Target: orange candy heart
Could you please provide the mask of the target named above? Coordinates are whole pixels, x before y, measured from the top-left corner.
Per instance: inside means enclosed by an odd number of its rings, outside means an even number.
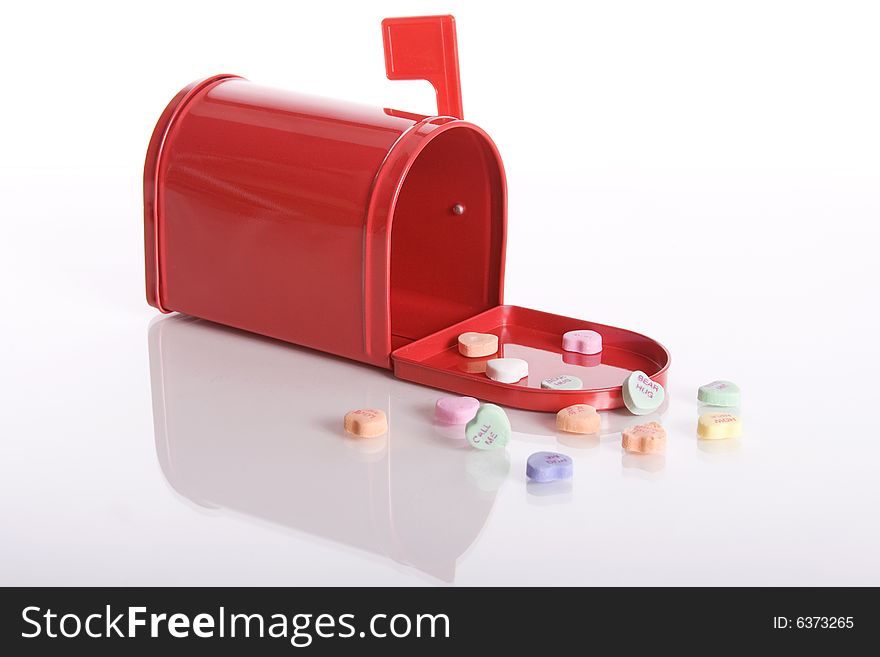
[[[627,452],[631,452],[645,454],[661,454],[665,452],[667,437],[665,429],[657,422],[651,422],[643,424],[637,425],[630,427],[623,431],[622,436],[622,446]]]
[[[388,428],[386,415],[383,410],[373,409],[360,409],[348,412],[345,416],[344,421],[344,427],[346,432],[355,436],[362,437],[375,437],[386,433]]]
[[[557,413],[556,420],[556,426],[558,430],[574,433],[583,434],[593,434],[599,432],[601,420],[599,415],[594,407],[586,404],[576,404],[562,409]]]
[[[490,356],[498,351],[498,337],[493,334],[488,334],[473,332],[467,332],[461,334],[458,339],[458,347],[459,351],[463,356],[471,358]]]

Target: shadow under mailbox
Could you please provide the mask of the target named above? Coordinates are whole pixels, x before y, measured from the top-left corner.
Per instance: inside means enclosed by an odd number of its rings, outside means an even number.
[[[432,428],[432,408],[438,392],[393,378],[388,372],[188,317],[170,316],[151,322],[149,340],[156,448],[161,468],[170,485],[184,497],[203,506],[232,510],[387,557],[449,582],[454,581],[456,561],[477,538],[489,515],[508,466],[504,456],[464,448],[464,441],[446,438]],[[383,408],[389,416],[389,431],[383,438],[364,440],[346,438],[341,426],[344,412],[359,407]]]

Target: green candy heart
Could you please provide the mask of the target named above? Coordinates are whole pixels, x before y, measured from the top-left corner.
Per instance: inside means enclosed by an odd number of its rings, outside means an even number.
[[[737,385],[729,381],[717,380],[699,387],[698,392],[698,401],[708,405],[724,407],[734,407],[739,405],[740,401],[740,390]]]
[[[622,389],[624,404],[630,412],[636,415],[645,415],[657,409],[664,402],[665,392],[662,385],[653,381],[643,372],[638,370],[631,373],[623,383]]]
[[[475,416],[466,426],[465,432],[467,440],[471,446],[483,450],[491,450],[503,448],[509,441],[511,430],[510,422],[504,410],[499,406],[487,403],[481,405]]]

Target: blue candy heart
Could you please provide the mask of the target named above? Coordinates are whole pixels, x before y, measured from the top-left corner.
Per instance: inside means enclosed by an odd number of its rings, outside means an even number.
[[[563,454],[552,452],[538,452],[533,454],[528,458],[526,472],[528,478],[536,482],[548,482],[566,479],[571,479],[573,472],[573,463],[570,457]]]

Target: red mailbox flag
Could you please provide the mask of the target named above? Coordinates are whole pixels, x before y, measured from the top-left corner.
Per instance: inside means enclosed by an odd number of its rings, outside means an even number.
[[[382,21],[384,51],[387,79],[392,80],[426,80],[432,84],[436,92],[438,109],[438,115],[463,119],[455,23],[453,15],[437,16],[389,18]]]

